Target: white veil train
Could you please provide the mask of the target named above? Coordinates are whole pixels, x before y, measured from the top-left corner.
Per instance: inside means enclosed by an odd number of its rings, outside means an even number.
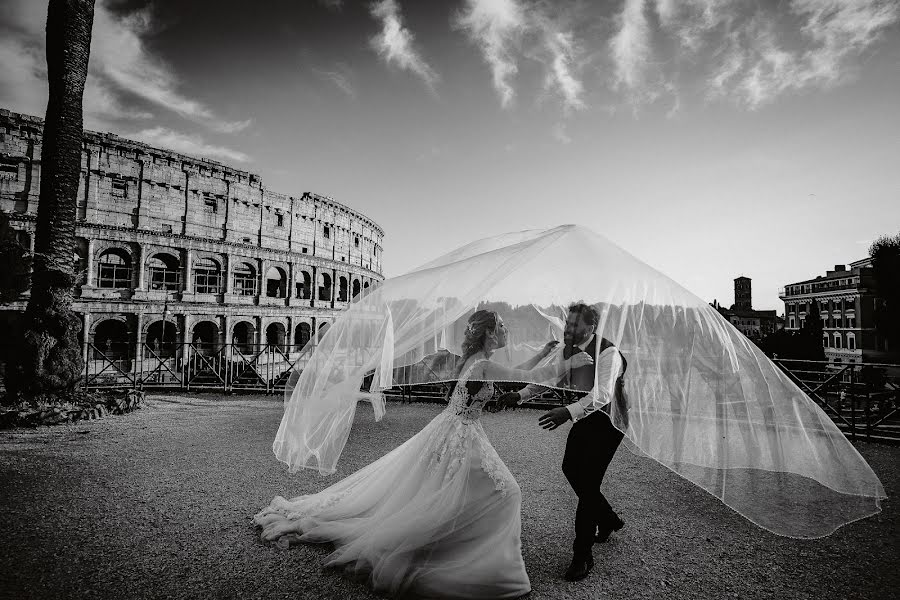
[[[293,470],[311,468],[331,474],[347,440],[358,400],[370,401],[379,420],[386,410],[383,389],[453,380],[467,317],[480,308],[498,311],[509,328],[510,344],[491,358],[515,366],[532,357],[550,339],[561,339],[567,307],[575,301],[595,305],[601,315],[597,333],[615,344],[627,360],[625,389],[628,400],[627,419],[615,402],[609,409],[614,423],[623,430],[630,450],[653,459],[707,491],[752,522],[779,535],[804,538],[825,536],[844,524],[878,513],[885,492],[877,476],[826,414],[771,361],[708,304],[595,232],[578,225],[506,234],[473,242],[369,291],[337,319],[317,346],[307,346],[308,361],[302,372],[294,372],[287,387],[284,415],[273,446],[274,453]],[[553,388],[556,382],[524,377],[518,384],[537,383]]]

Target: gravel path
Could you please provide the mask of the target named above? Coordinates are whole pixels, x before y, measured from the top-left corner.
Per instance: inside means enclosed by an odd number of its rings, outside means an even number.
[[[148,407],[130,415],[49,428],[0,432],[0,541],[0,598],[377,598],[365,586],[319,566],[328,548],[305,545],[283,550],[261,543],[249,519],[276,494],[291,496],[313,492],[371,462],[414,434],[443,408],[437,404],[403,405],[391,403],[383,421],[375,424],[368,406],[362,404],[337,474],[325,479],[310,471],[289,475],[269,449],[282,412],[280,398],[197,395],[158,395],[148,398]],[[782,538],[755,527],[702,491],[655,463],[621,449],[609,469],[605,489],[628,525],[607,544],[595,547],[596,570],[582,583],[566,583],[560,577],[568,562],[575,500],[559,468],[568,427],[549,433],[536,427],[537,411],[523,410],[484,416],[485,429],[523,489],[523,553],[534,588],[530,598],[894,598],[899,592],[900,512],[894,499],[900,485],[900,448],[859,443],[858,448],[882,480],[889,496],[880,515],[847,526],[825,539],[805,541]]]

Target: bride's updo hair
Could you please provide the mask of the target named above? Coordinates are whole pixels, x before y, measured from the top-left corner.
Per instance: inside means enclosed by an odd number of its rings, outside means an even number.
[[[458,378],[466,362],[473,355],[483,350],[487,334],[497,328],[498,317],[496,312],[484,310],[478,310],[470,316],[465,332],[465,336],[461,346],[462,356],[459,361],[456,375]],[[466,383],[470,396],[469,403],[472,398],[481,388],[484,384],[481,380]],[[457,383],[455,380],[447,392],[447,400],[455,389]]]
[[[482,310],[478,310],[468,319],[468,323],[465,333],[465,337],[462,343],[461,348],[463,354],[461,363],[464,363],[470,357],[483,349],[487,334],[497,328],[497,313],[492,311]]]

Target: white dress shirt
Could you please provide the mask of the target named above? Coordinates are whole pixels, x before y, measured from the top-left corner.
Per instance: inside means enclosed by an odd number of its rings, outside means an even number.
[[[585,417],[609,403],[613,398],[616,380],[621,376],[624,364],[616,346],[609,346],[595,358],[595,375],[596,399],[594,398],[593,389],[589,391],[580,399],[566,406],[573,422]],[[519,405],[548,388],[535,384],[531,384],[519,391],[520,400]],[[582,351],[589,346],[594,337],[593,335],[583,343],[576,346]],[[552,360],[562,360],[562,348],[558,347],[555,351],[558,355]]]

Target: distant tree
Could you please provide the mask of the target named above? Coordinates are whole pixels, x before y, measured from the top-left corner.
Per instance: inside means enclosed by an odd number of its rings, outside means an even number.
[[[32,259],[28,249],[24,248],[17,238],[14,230],[10,227],[7,215],[0,210],[0,303],[8,303],[17,300],[23,292],[27,291],[29,284],[29,275]]]
[[[818,338],[813,337],[814,334],[807,330],[808,326],[803,330],[796,332],[784,329],[777,330],[761,340],[759,344],[764,353],[771,357],[776,356],[780,359],[793,360],[805,360],[824,361],[826,358],[822,344],[821,323],[819,323],[818,332]]]
[[[873,261],[873,266],[877,287],[877,291],[880,302],[876,305],[875,320],[876,331],[883,338],[887,340],[892,351],[900,349],[900,233],[893,236],[882,236],[875,240],[869,249],[869,254]]]

